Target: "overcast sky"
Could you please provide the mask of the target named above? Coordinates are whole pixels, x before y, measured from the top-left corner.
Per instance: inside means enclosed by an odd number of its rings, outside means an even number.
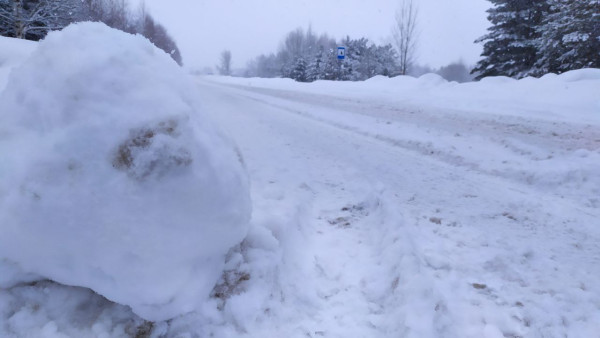
[[[286,33],[298,27],[307,28],[310,24],[316,33],[327,33],[338,40],[348,35],[352,38],[366,37],[377,43],[388,42],[394,21],[394,14],[400,0],[146,0],[147,6],[154,17],[165,26],[180,48],[185,66],[195,68],[214,67],[218,62],[220,52],[225,49],[231,50],[234,68],[244,67],[247,61],[260,54],[275,52]],[[461,59],[472,65],[478,60],[482,47],[472,42],[485,33],[488,26],[485,10],[491,6],[487,0],[414,0],[420,8],[418,21],[420,33],[418,52],[418,63],[438,67]]]

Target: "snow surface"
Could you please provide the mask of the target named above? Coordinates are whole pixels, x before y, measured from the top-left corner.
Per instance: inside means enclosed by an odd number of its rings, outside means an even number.
[[[292,110],[298,114],[389,143],[439,157],[460,165],[531,184],[547,191],[569,195],[589,206],[600,207],[600,158],[596,151],[599,145],[600,103],[600,69],[584,69],[557,75],[549,74],[540,79],[528,78],[519,81],[503,77],[487,78],[479,82],[459,84],[447,81],[435,74],[428,74],[417,79],[410,77],[385,78],[377,77],[364,82],[331,83],[323,80],[312,84],[297,83],[288,79],[250,79],[219,77],[206,77],[209,81],[245,88],[247,96],[270,95],[269,102]],[[507,137],[515,132],[519,138]]]
[[[253,276],[224,303],[222,313],[183,318],[174,321],[169,332],[175,335],[189,330],[215,336],[412,337],[596,337],[600,331],[600,238],[599,222],[600,168],[599,71],[587,70],[559,76],[519,81],[495,79],[496,85],[482,84],[454,85],[431,75],[421,79],[375,79],[362,83],[320,82],[308,85],[280,79],[271,80],[212,77],[200,78],[201,94],[208,109],[234,136],[245,155],[253,184],[254,221],[236,270]],[[478,107],[467,99],[483,88],[495,89],[486,99],[498,104]],[[545,116],[538,109],[547,101],[561,103]],[[452,98],[448,90],[467,101],[454,98],[441,108],[443,98]],[[582,91],[574,96],[565,82]],[[547,99],[543,93],[552,89],[554,96]],[[531,88],[528,95],[520,95],[523,87]],[[506,103],[498,97],[515,98]]]
[[[243,242],[228,253],[224,273],[209,297],[191,312],[168,321],[145,322],[122,306],[107,301],[89,291],[48,282],[22,283],[0,291],[0,336],[70,336],[235,337],[412,337],[416,338],[577,337],[600,337],[600,112],[600,71],[583,70],[533,79],[490,78],[480,82],[464,84],[449,83],[433,74],[418,78],[376,78],[360,83],[319,82],[304,84],[282,79],[197,78],[197,93],[204,110],[238,143],[250,176],[253,211],[249,231]],[[34,277],[12,274],[24,282]]]
[[[8,79],[8,75],[14,66],[18,65],[37,47],[37,43],[30,41],[19,39],[2,38],[2,49],[0,52],[0,89],[4,88]]]
[[[172,60],[143,37],[121,33],[102,24],[87,23],[75,25],[47,37],[23,64],[12,71],[6,89],[0,96],[0,151],[3,157],[0,167],[0,256],[3,287],[10,287],[20,280],[14,274],[34,274],[63,284],[87,287],[113,301],[130,306],[136,314],[150,320],[165,320],[193,310],[207,298],[221,274],[227,252],[245,237],[251,209],[247,176],[233,144],[222,136],[199,108],[193,84]]]

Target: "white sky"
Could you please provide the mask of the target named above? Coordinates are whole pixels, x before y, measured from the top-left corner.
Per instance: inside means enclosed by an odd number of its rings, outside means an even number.
[[[377,43],[388,42],[399,0],[146,0],[147,6],[154,17],[165,26],[180,48],[185,66],[195,68],[217,65],[220,52],[225,49],[232,50],[233,68],[245,67],[247,61],[260,54],[275,52],[286,33],[300,26],[306,28],[310,24],[316,33],[327,33],[338,40],[348,35],[352,38],[366,37]],[[486,0],[415,0],[420,9],[419,20],[420,37],[418,51],[418,63],[438,67],[461,59],[472,65],[478,60],[482,47],[472,42],[485,33],[488,26],[485,10],[492,5]]]

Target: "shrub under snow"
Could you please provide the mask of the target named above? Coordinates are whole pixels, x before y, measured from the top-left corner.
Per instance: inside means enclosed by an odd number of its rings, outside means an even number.
[[[234,145],[221,135],[200,111],[194,97],[196,88],[169,56],[156,48],[143,37],[126,34],[95,23],[72,25],[61,32],[51,33],[21,66],[13,70],[4,92],[0,94],[0,268],[0,287],[7,287],[35,275],[65,284],[88,287],[114,301],[131,306],[134,312],[149,320],[163,320],[193,310],[207,297],[221,274],[226,253],[245,236],[251,210],[247,178]]]

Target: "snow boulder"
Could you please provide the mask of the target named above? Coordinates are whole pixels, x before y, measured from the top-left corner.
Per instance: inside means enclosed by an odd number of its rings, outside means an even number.
[[[30,277],[35,275],[69,285],[88,287],[111,300],[129,306],[142,317],[149,320],[165,320],[193,310],[205,301],[221,274],[227,252],[246,236],[251,209],[247,176],[234,145],[218,131],[202,112],[195,98],[196,88],[171,58],[144,38],[120,32],[98,23],[82,23],[50,34],[21,66],[14,69],[5,90],[0,95],[0,272]],[[4,276],[2,288],[16,279]]]
[[[36,42],[21,39],[11,38],[0,36],[0,91],[2,91],[6,84],[6,80],[12,68],[20,63],[25,58],[32,53],[32,51],[36,48],[37,44]]]

